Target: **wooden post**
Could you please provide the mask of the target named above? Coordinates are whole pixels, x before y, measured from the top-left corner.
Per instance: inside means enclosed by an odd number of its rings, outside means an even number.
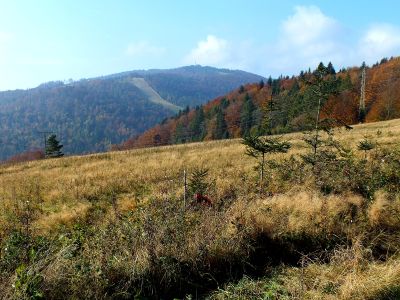
[[[264,172],[265,158],[265,154],[263,151],[262,155],[262,159],[261,170],[261,184],[263,183],[264,179]]]
[[[320,95],[318,102],[317,114],[315,128],[315,137],[314,154],[314,165],[316,160],[317,154],[318,145],[319,131],[319,124],[320,118],[321,102],[321,98],[322,96]]]
[[[183,177],[184,181],[184,207],[186,207],[186,203],[187,191],[187,174],[185,169],[184,171],[184,179]]]

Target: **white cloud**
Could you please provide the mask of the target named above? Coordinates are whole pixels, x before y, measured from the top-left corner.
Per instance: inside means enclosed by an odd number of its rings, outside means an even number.
[[[229,40],[211,34],[197,44],[183,60],[186,65],[195,63],[220,67],[235,68],[247,70],[267,76],[271,74],[273,76],[297,74],[300,70],[313,69],[322,61],[327,64],[330,60],[337,69],[354,65],[361,65],[363,60],[370,64],[384,57],[400,54],[400,28],[387,24],[377,24],[370,27],[363,36],[357,36],[355,32],[343,26],[339,21],[323,12],[317,6],[295,6],[292,14],[282,21],[278,37],[275,41],[265,42],[239,41]]]
[[[296,6],[294,15],[290,16],[283,22],[282,26],[285,42],[295,45],[303,46],[312,43],[318,43],[336,32],[338,28],[338,22],[332,18],[324,15],[318,7],[314,6]]]
[[[125,51],[125,54],[129,56],[135,57],[147,55],[146,56],[152,55],[150,56],[160,56],[164,54],[165,52],[165,48],[152,45],[147,41],[138,41],[140,42],[130,43],[128,46]]]
[[[326,15],[316,6],[296,6],[292,15],[282,22],[281,29],[281,35],[275,46],[270,48],[271,56],[275,58],[273,62],[268,63],[268,68],[272,69],[272,73],[280,72],[284,73],[297,72],[301,69],[315,66],[321,61],[332,61],[333,63],[342,64],[346,57],[345,53],[349,51],[342,41],[341,34],[342,29],[340,23],[333,18]]]
[[[268,43],[245,41],[229,41],[223,38],[211,34],[197,44],[183,60],[187,64],[193,64],[195,63],[220,67],[237,68],[251,71],[265,75],[274,75],[296,73],[303,69],[316,66],[321,61],[341,62],[345,56],[344,48],[340,43],[341,26],[336,20],[322,13],[318,7],[314,6],[298,6],[294,8],[294,13],[281,23],[280,36],[276,41]]]
[[[192,49],[190,53],[184,58],[184,62],[188,64],[200,64],[205,65],[220,66],[229,63],[232,55],[230,45],[227,40],[222,39],[217,37],[213,35],[208,35],[206,40],[199,41],[196,48]]]
[[[397,55],[400,51],[400,28],[393,26],[389,24],[375,24],[370,27],[366,32],[360,41],[359,45],[359,49],[360,55],[363,59],[370,63],[372,63],[386,56]]]

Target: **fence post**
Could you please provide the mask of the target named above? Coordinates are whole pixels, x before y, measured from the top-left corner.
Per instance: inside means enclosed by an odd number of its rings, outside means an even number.
[[[187,173],[185,169],[184,171],[184,177],[183,175],[184,179],[183,177],[184,181],[184,207],[186,207],[186,203],[187,191]]]

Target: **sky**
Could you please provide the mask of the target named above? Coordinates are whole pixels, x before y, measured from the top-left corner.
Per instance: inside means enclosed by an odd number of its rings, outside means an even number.
[[[89,78],[137,69],[168,68],[197,64],[234,69],[240,69],[265,76],[293,75],[309,68],[313,69],[321,61],[327,63],[331,61],[336,69],[358,65],[365,61],[372,64],[384,57],[400,56],[400,0],[365,1],[357,0],[314,1],[268,0],[146,0],[0,0],[0,90],[31,88],[48,81]]]

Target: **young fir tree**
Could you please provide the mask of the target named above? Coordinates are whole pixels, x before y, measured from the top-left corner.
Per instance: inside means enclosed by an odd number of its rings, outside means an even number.
[[[363,151],[364,151],[364,160],[367,160],[367,152],[375,148],[376,146],[376,145],[372,140],[367,137],[365,137],[364,140],[361,140],[358,145],[358,150]]]
[[[54,158],[61,157],[64,155],[61,150],[63,147],[57,139],[55,134],[53,134],[46,140],[45,156],[49,158]]]
[[[250,156],[255,158],[260,159],[260,168],[261,172],[260,179],[260,184],[262,185],[264,178],[265,155],[272,153],[286,153],[290,149],[291,145],[289,142],[285,141],[281,142],[278,138],[255,136],[248,135],[244,137],[242,142],[246,147],[246,154]]]
[[[328,74],[328,70],[322,62],[321,62],[313,73],[312,81],[307,82],[312,92],[315,103],[316,111],[314,127],[315,128],[314,133],[309,136],[305,138],[305,142],[311,146],[312,150],[312,154],[307,156],[307,161],[314,165],[315,165],[317,159],[318,149],[322,142],[320,139],[320,129],[321,131],[320,117],[322,105],[326,102],[330,94],[331,94],[330,85],[326,79],[326,77]]]
[[[205,168],[196,168],[191,174],[188,184],[188,191],[190,196],[197,194],[205,195],[209,188],[209,183],[207,179],[209,169]]]
[[[262,108],[263,116],[261,128],[263,128],[258,132],[263,133],[264,133],[268,135],[272,135],[272,131],[274,126],[276,122],[275,120],[281,109],[281,108],[278,104],[277,99],[278,95],[274,94],[272,88],[270,93],[269,98],[263,106]]]
[[[341,145],[338,141],[334,139],[334,132],[333,128],[339,125],[344,126],[347,130],[352,128],[338,118],[329,117],[329,113],[323,107],[330,95],[336,94],[338,89],[337,78],[333,75],[328,73],[327,68],[321,63],[313,73],[311,81],[307,82],[309,88],[312,93],[311,101],[313,102],[316,108],[315,117],[312,121],[314,129],[304,140],[311,148],[311,152],[301,156],[305,162],[311,164],[316,185],[320,187],[323,192],[328,193],[334,189],[334,185],[326,183],[326,179],[330,176],[329,172],[337,173],[343,171],[342,168],[344,161],[349,161],[351,154],[351,150]],[[326,115],[321,119],[321,111]],[[322,131],[326,133],[324,137]],[[323,181],[321,178],[325,178]]]

